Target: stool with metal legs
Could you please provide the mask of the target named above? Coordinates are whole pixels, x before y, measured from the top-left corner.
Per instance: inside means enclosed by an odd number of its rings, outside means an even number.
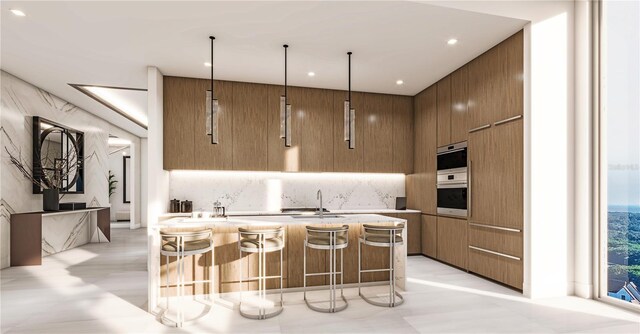
[[[304,299],[308,307],[316,311],[330,313],[338,312],[347,308],[348,304],[343,292],[344,272],[343,250],[348,246],[348,225],[344,225],[339,227],[324,227],[306,226],[306,235],[304,243],[304,284],[303,282]],[[325,308],[313,305],[308,300],[306,296],[306,285],[308,276],[325,276],[329,275],[329,307]],[[313,249],[329,251],[329,272],[311,273],[307,273],[307,247]],[[337,275],[340,275],[340,294],[343,304],[337,307],[336,289],[337,283]],[[337,250],[340,250],[340,271],[338,271],[336,266]]]
[[[404,229],[404,223],[391,226],[381,226],[364,224],[362,233],[359,239],[358,248],[358,293],[364,300],[373,305],[387,307],[393,307],[401,305],[404,301],[403,297],[396,291],[395,282],[395,247],[403,244],[403,240],[402,233]],[[388,301],[384,302],[375,301],[365,296],[361,291],[361,279],[362,273],[371,273],[374,272],[389,272],[389,294]],[[375,247],[382,247],[389,248],[389,268],[362,270],[362,244]]]
[[[273,317],[279,314],[283,311],[283,250],[285,243],[285,234],[283,226],[273,229],[268,229],[256,230],[241,228],[238,229],[238,245],[241,263],[243,253],[258,253],[258,276],[242,278],[242,269],[239,274],[240,290],[240,298],[239,311],[242,316],[252,319],[265,319]],[[242,281],[253,281],[258,280],[258,293],[261,304],[258,307],[257,314],[253,314],[247,311],[243,310],[242,293]],[[275,306],[273,311],[268,312],[268,309],[264,306],[266,302],[266,283],[267,279],[280,279],[280,301]],[[280,275],[272,276],[267,276],[266,271],[266,253],[280,251]]]
[[[171,325],[178,327],[182,327],[184,323],[184,316],[182,308],[182,299],[185,295],[184,286],[199,283],[208,283],[210,288],[208,293],[213,294],[214,285],[213,278],[214,252],[213,233],[211,229],[188,232],[172,232],[160,231],[161,241],[161,256],[166,256],[166,308],[165,313],[169,308],[169,290],[170,284],[169,273],[169,257],[176,257],[177,261],[176,265],[177,269],[176,290],[179,303],[176,318]],[[185,282],[185,274],[184,257],[206,253],[211,251],[211,264],[209,268],[209,280],[197,280]],[[162,322],[166,324],[168,319],[163,312],[161,318]]]

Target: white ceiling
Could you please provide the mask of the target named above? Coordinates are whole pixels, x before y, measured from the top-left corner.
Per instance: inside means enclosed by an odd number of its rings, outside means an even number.
[[[415,2],[326,2],[313,1],[291,2],[57,2],[3,1],[1,17],[1,65],[2,69],[55,94],[139,136],[147,136],[144,129],[67,85],[71,83],[138,88],[147,88],[147,66],[156,66],[166,75],[207,78],[210,70],[202,64],[209,59],[209,35],[215,35],[214,69],[216,79],[282,84],[283,80],[283,43],[289,43],[289,81],[290,85],[339,89],[347,89],[347,51],[352,51],[352,89],[359,91],[414,95],[523,27],[526,21]],[[27,17],[16,17],[8,11],[16,7],[26,13]],[[446,41],[456,37],[460,43],[449,47]],[[394,84],[399,78],[405,82],[401,87]],[[310,70],[317,74],[312,78],[306,75]]]

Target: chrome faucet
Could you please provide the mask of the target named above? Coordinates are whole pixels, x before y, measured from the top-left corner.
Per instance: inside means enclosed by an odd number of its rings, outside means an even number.
[[[322,198],[322,194],[321,190],[318,190],[317,195],[317,199],[319,199],[319,215],[322,220],[323,217],[323,211]]]

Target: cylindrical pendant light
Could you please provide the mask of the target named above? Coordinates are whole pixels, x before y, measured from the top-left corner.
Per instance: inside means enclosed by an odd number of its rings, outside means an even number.
[[[284,52],[284,95],[280,97],[280,137],[284,139],[285,147],[291,147],[291,106],[288,102],[287,87],[287,54],[288,44],[283,44]]]
[[[355,149],[355,110],[352,106],[351,91],[351,58],[352,52],[347,52],[348,56],[348,100],[345,101],[344,106],[344,139],[347,143],[349,149]]]
[[[215,39],[215,36],[210,36],[211,51],[210,58],[211,69],[210,88],[206,93],[206,134],[211,136],[211,144],[218,144],[218,101],[215,97],[214,92],[213,65],[213,43]]]

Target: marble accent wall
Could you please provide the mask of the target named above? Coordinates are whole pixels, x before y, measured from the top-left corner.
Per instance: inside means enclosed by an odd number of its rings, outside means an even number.
[[[108,206],[108,154],[107,145],[110,123],[6,72],[1,71],[1,113],[0,144],[1,153],[0,225],[0,268],[8,267],[9,263],[9,226],[10,214],[17,212],[42,211],[42,195],[32,195],[31,183],[21,175],[15,167],[10,164],[5,148],[18,155],[31,166],[32,154],[32,116],[40,116],[81,131],[85,133],[85,194],[65,195],[62,201],[73,201],[86,202],[88,206]]]
[[[219,201],[230,211],[278,211],[284,207],[316,207],[318,202],[316,196],[319,189],[323,192],[323,206],[329,209],[395,209],[395,197],[405,196],[405,176],[401,174],[324,173],[239,172],[223,171],[171,171],[169,187],[170,198],[193,201],[193,211],[211,211],[214,202]]]

